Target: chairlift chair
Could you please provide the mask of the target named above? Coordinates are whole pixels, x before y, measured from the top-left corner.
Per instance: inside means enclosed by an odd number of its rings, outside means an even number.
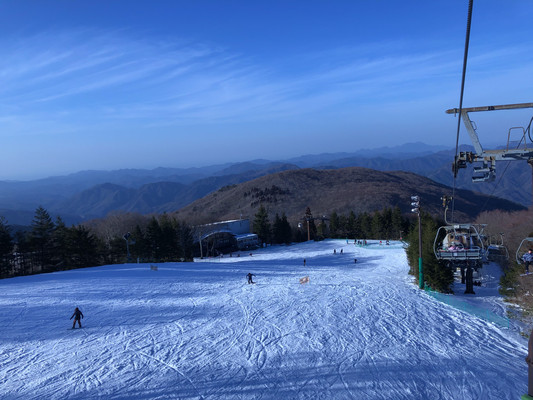
[[[509,258],[509,253],[507,248],[503,242],[503,233],[500,233],[500,242],[495,244],[491,235],[489,243],[487,247],[487,257],[488,261],[498,262],[510,259]]]
[[[516,261],[519,265],[523,263],[522,257],[529,249],[533,249],[533,237],[525,237],[521,242],[517,250],[516,255]]]
[[[456,266],[469,263],[473,265],[476,269],[481,266],[486,259],[486,249],[482,239],[482,232],[485,226],[480,224],[455,224],[440,227],[437,232],[434,243],[434,254],[439,261],[447,262],[451,266]],[[441,242],[438,240],[444,236]]]

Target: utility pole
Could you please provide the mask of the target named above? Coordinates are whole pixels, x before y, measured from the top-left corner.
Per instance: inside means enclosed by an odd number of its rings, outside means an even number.
[[[129,239],[131,237],[131,233],[129,232],[127,232],[123,237],[126,242],[127,252],[127,260],[128,264],[130,261],[130,257],[129,244],[130,244]]]
[[[411,200],[412,212],[417,214],[418,218],[418,222],[419,244],[419,288],[424,289],[423,267],[422,256],[422,235],[421,218],[420,203],[420,199],[418,195],[414,195],[416,196],[411,196]]]
[[[310,240],[310,222],[313,218],[311,211],[309,207],[307,207],[306,210],[305,214],[305,218],[307,222],[308,240],[309,242]]]

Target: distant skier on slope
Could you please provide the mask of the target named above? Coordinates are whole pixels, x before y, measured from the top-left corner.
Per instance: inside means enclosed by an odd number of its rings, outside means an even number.
[[[81,327],[81,318],[83,318],[84,317],[82,312],[80,311],[78,307],[76,307],[73,314],[70,318],[72,320],[73,317],[74,319],[72,329],[75,329],[75,325],[77,321],[80,329]]]
[[[252,277],[253,276],[255,276],[255,274],[248,273],[246,276],[247,276],[248,284],[255,284],[255,282],[253,282]]]

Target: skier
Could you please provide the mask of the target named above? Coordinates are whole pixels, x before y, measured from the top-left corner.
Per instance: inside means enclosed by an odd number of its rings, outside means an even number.
[[[257,276],[254,274],[249,273],[246,275],[248,280],[248,284],[254,284],[256,283],[252,281],[252,276]]]
[[[80,311],[78,307],[76,307],[73,314],[70,318],[72,320],[73,317],[74,319],[72,329],[75,329],[75,325],[77,321],[80,329],[81,327],[82,329],[81,322],[81,318],[83,318],[84,317],[82,312]]]
[[[522,257],[523,262],[524,260],[525,268],[525,274],[529,274],[529,267],[533,262],[533,256],[532,249],[529,249],[527,253],[525,253]]]

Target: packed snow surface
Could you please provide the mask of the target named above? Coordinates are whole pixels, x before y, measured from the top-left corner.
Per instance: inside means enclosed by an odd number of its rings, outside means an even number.
[[[0,280],[0,399],[318,399],[517,399],[527,391],[527,342],[512,325],[504,327],[438,299],[417,288],[409,275],[405,252],[399,241],[387,246],[372,242],[366,247],[356,247],[352,241],[332,240],[270,247],[249,253],[188,263],[164,263],[151,270],[150,264],[115,265]],[[477,295],[453,297],[505,316],[505,307],[497,295],[495,277],[485,273],[485,287],[475,288]],[[84,314],[83,329],[72,329],[71,315],[77,305]],[[245,276],[251,271],[257,284],[248,285]],[[299,284],[299,279],[308,276],[308,284]],[[465,287],[456,286],[459,295]]]

